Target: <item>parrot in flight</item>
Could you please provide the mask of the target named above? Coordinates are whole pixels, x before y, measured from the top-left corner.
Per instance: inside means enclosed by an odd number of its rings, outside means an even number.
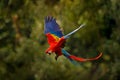
[[[44,26],[44,32],[47,38],[48,43],[50,46],[49,47],[45,52],[45,53],[51,55],[49,54],[55,53],[56,54],[55,59],[57,60],[59,56],[63,55],[72,62],[76,61],[81,62],[90,61],[99,59],[102,55],[102,53],[101,53],[97,56],[93,58],[89,58],[89,59],[78,57],[70,54],[64,49],[66,41],[66,39],[67,39],[74,33],[80,29],[84,26],[86,25],[84,24],[83,24],[76,29],[66,35],[63,35],[62,31],[56,21],[56,19],[51,16],[47,16],[45,19]]]

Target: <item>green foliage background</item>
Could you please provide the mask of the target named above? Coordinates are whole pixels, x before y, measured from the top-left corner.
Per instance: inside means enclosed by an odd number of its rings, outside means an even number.
[[[120,74],[120,47],[120,0],[0,0],[0,80],[119,80],[120,78],[119,74]],[[102,58],[96,61],[82,63],[78,63],[78,65],[74,65],[70,63],[67,59],[61,56],[56,62],[54,59],[54,55],[50,56],[47,56],[44,51],[48,46],[46,38],[43,33],[44,29],[44,19],[46,15],[51,15],[55,17],[60,26],[60,27],[64,29],[64,35],[75,29],[82,23],[86,23],[86,26],[79,31],[75,34],[71,36],[68,40],[65,48],[69,51],[69,53],[73,54],[77,56],[86,57],[86,58],[96,56],[99,52],[103,52]]]

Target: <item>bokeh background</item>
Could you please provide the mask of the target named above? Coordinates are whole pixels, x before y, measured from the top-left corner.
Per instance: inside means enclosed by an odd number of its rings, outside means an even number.
[[[0,80],[120,80],[120,0],[0,0]],[[44,18],[49,15],[51,15],[55,17],[60,26],[63,30],[65,35],[66,34],[75,29],[83,23],[86,23],[85,27],[80,30],[75,34],[71,36],[71,38],[67,40],[67,43],[65,48],[69,53],[86,58],[95,57],[99,52],[103,52],[103,56],[99,60],[88,62],[80,63],[79,61],[77,65],[74,65],[62,56],[56,62],[53,55],[49,56],[44,53],[45,49],[49,46],[47,42],[46,36],[44,34]]]

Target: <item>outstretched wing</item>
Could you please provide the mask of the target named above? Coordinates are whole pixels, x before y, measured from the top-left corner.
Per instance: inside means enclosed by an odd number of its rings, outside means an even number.
[[[59,26],[56,21],[55,18],[51,17],[52,16],[47,16],[45,19],[44,33],[46,34],[48,41],[48,42],[51,46],[52,43],[56,43],[59,39],[60,38],[63,36],[62,31],[61,31]]]
[[[86,25],[84,24],[81,25],[76,29],[64,36],[65,39],[69,38],[69,37],[80,29]]]

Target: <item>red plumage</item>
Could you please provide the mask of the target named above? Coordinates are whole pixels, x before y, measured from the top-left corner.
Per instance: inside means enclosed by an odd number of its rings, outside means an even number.
[[[58,57],[62,55],[63,55],[67,58],[72,62],[75,60],[76,61],[84,62],[87,61],[95,60],[99,59],[102,55],[102,53],[100,53],[97,57],[88,59],[83,58],[74,56],[75,55],[70,55],[68,52],[63,49],[65,45],[66,40],[70,35],[74,33],[82,27],[83,26],[81,26],[67,35],[63,36],[62,30],[61,32],[59,25],[55,22],[57,21],[52,17],[48,17],[50,16],[46,17],[45,22],[45,28],[44,33],[45,33],[47,37],[48,43],[50,45],[48,49],[45,51],[47,55],[48,54],[55,53],[56,54],[55,59],[57,60]]]

